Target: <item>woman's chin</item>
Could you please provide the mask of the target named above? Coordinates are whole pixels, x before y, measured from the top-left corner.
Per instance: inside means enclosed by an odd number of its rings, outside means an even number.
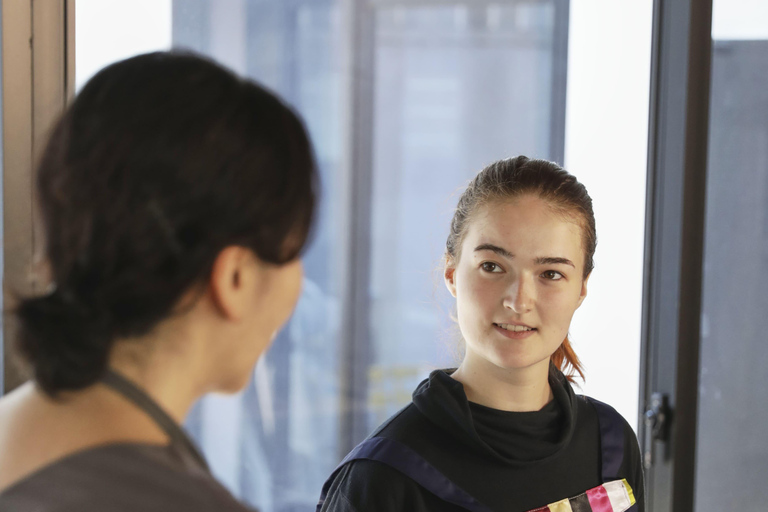
[[[549,357],[542,358],[540,355],[521,353],[510,353],[507,351],[501,351],[493,354],[490,362],[499,368],[506,371],[515,372],[536,368],[540,366],[548,366]]]

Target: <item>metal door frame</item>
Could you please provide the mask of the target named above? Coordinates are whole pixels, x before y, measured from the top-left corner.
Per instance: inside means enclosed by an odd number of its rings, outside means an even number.
[[[667,425],[659,431],[661,439],[652,440],[650,424],[640,424],[640,438],[644,454],[652,455],[652,463],[646,470],[648,509],[654,512],[693,512],[694,497],[699,358],[699,338],[706,187],[711,48],[712,0],[655,0],[654,8],[649,135],[640,394],[640,419],[650,407],[652,395],[663,396],[668,404]]]

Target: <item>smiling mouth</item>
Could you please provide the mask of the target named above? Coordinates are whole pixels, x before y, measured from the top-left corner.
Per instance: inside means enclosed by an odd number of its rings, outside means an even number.
[[[509,324],[494,323],[494,325],[508,331],[513,332],[519,332],[536,331],[537,329],[526,326]]]

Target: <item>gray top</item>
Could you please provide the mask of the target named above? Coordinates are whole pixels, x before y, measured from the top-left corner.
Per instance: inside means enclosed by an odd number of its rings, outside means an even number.
[[[169,435],[171,443],[166,446],[131,443],[111,444],[79,451],[44,467],[12,485],[0,494],[0,512],[135,512],[170,512],[175,511],[194,512],[203,511],[244,512],[253,511],[239,502],[220,484],[212,477],[203,459],[183,432],[146,394],[121,376],[110,372],[103,382],[124,395],[149,414]]]
[[[245,512],[251,510],[241,504],[206,471],[185,461],[185,454],[172,445],[166,447],[137,444],[112,444],[75,453],[45,467],[8,488],[0,496],[0,512],[75,512],[182,511],[189,512],[206,511]]]

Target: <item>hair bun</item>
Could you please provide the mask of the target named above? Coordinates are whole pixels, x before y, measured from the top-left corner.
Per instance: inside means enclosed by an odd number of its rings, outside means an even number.
[[[108,323],[98,312],[90,311],[59,289],[47,295],[23,300],[16,310],[17,317],[21,323],[18,341],[18,348],[21,354],[33,368],[34,377],[43,390],[52,395],[59,389],[78,389],[88,386],[100,378],[106,368],[111,345],[111,337],[106,327]]]

